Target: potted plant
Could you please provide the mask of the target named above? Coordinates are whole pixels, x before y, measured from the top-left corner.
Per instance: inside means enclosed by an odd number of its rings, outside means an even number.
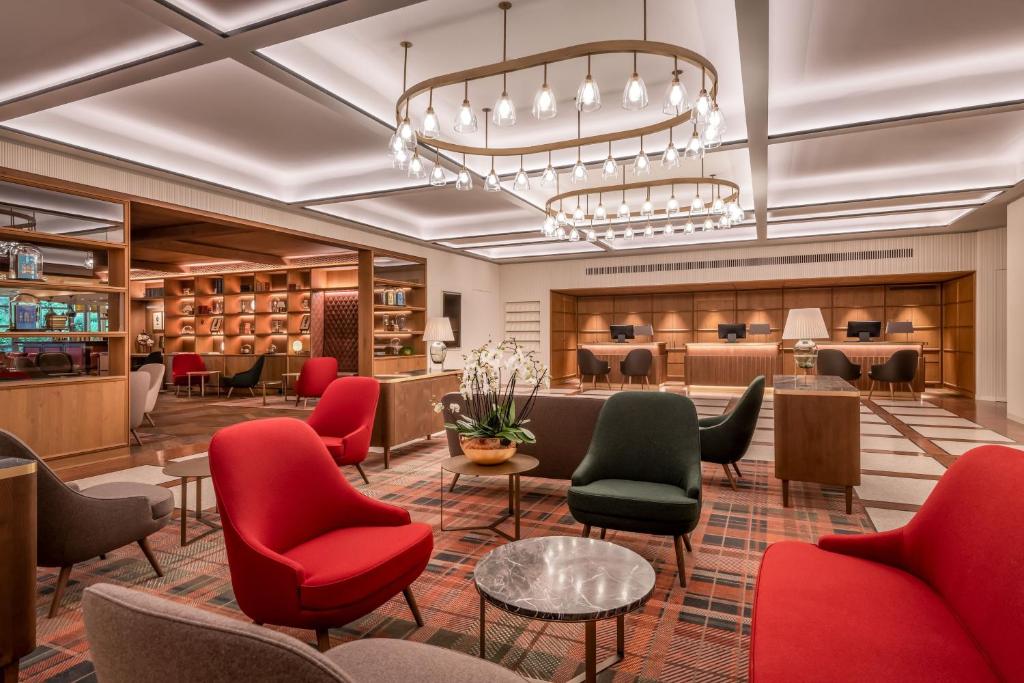
[[[536,357],[534,352],[525,350],[512,338],[498,344],[489,343],[466,354],[460,389],[465,405],[463,412],[455,402],[449,406],[450,412],[460,416],[452,423],[446,423],[445,427],[458,433],[463,451],[468,459],[478,464],[500,464],[515,455],[518,444],[535,442],[535,435],[526,427],[539,390],[550,385],[549,371]],[[517,383],[530,387],[530,392],[518,411],[514,399]],[[434,408],[439,412],[444,408],[438,403]]]

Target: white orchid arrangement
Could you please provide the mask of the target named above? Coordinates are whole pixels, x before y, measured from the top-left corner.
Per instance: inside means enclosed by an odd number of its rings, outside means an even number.
[[[446,427],[466,438],[499,438],[504,443],[535,443],[535,435],[526,427],[539,390],[550,386],[550,375],[546,366],[537,359],[535,352],[523,349],[514,339],[507,339],[498,344],[490,342],[463,355],[465,361],[460,388],[460,392],[466,403],[466,412],[453,423],[446,423]],[[531,388],[530,394],[517,413],[514,399],[517,383],[522,383]],[[457,416],[461,413],[457,404],[450,404],[449,411]]]

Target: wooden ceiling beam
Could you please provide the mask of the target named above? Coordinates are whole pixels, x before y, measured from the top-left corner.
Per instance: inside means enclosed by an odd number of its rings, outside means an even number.
[[[239,233],[239,229],[205,222],[197,222],[166,226],[155,226],[149,227],[133,225],[132,234],[132,242],[144,242],[170,240],[186,240],[200,238],[207,238]]]
[[[172,273],[177,273],[184,274],[190,271],[185,266],[178,264],[140,259],[132,258],[129,267],[138,269]]]
[[[287,265],[287,259],[277,255],[191,241],[166,239],[168,240],[154,240],[146,244],[147,248],[162,249],[180,254],[220,259],[233,262],[244,261],[258,263],[266,265]]]

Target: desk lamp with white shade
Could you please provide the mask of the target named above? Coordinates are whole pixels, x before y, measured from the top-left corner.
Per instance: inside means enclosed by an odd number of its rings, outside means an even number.
[[[817,349],[814,339],[829,339],[830,336],[822,315],[820,308],[802,308],[789,310],[783,333],[783,339],[794,339],[798,340],[794,345],[794,359],[796,366],[805,370],[805,376],[816,363]]]
[[[429,351],[429,355],[432,362],[438,364],[442,371],[447,349],[444,342],[451,342],[455,339],[449,318],[445,317],[428,318],[423,337],[424,342],[430,342]]]
[[[891,320],[887,323],[886,332],[886,336],[897,334],[907,334],[906,340],[910,341],[910,335],[915,331],[912,321],[895,321]]]

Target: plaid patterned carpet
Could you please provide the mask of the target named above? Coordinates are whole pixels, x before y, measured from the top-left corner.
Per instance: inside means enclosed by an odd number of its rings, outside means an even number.
[[[644,609],[626,618],[626,660],[600,677],[604,681],[738,681],[746,679],[749,626],[756,572],[761,555],[769,543],[785,539],[812,541],[824,533],[860,533],[873,528],[858,500],[851,516],[844,515],[842,490],[794,483],[797,507],[782,508],[780,482],[774,478],[772,462],[743,461],[739,492],[730,490],[720,467],[704,465],[704,518],[692,536],[694,553],[687,553],[688,590],[679,587],[671,539],[609,531],[608,540],[627,546],[652,562],[658,576],[655,592]],[[392,469],[385,472],[374,455],[366,467],[372,485],[361,490],[411,511],[413,519],[435,526],[435,551],[427,570],[413,586],[427,625],[417,630],[401,595],[363,619],[331,632],[335,643],[366,637],[406,638],[478,655],[478,599],[471,577],[476,561],[503,540],[489,532],[439,532],[440,463],[448,454],[443,441],[437,439],[394,452]],[[80,607],[83,587],[102,582],[116,583],[244,620],[233,598],[222,536],[217,532],[185,548],[179,547],[176,521],[151,539],[166,576],[157,579],[136,546],[131,546],[94,561],[75,566],[59,617],[45,618],[57,571],[39,569],[38,649],[22,661],[22,680],[94,681]],[[578,624],[552,624],[515,617],[488,608],[488,658],[529,677],[552,681],[564,680],[582,671],[583,627]],[[582,529],[570,516],[565,501],[566,483],[523,477],[523,536],[578,535]],[[507,503],[505,478],[463,478],[454,494],[445,493],[445,524],[458,526],[487,523],[501,515]],[[598,624],[600,659],[614,646],[614,620]],[[311,643],[312,632],[281,629]],[[345,472],[354,484],[359,476],[352,470]],[[193,534],[207,529],[193,522]]]

